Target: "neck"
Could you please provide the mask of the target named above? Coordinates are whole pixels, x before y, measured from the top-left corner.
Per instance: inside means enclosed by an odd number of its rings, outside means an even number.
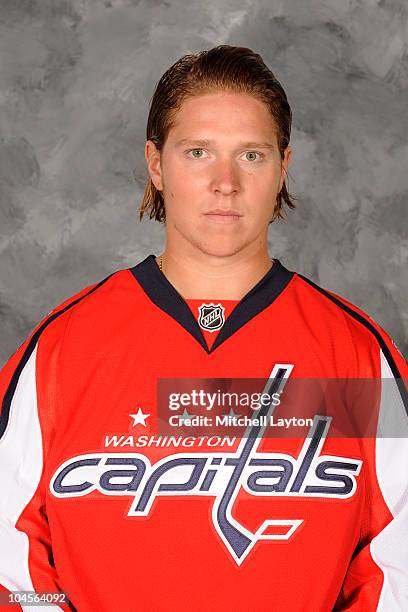
[[[241,257],[237,255],[229,258],[225,257],[208,256],[204,257],[200,252],[200,257],[184,257],[172,251],[165,249],[162,255],[162,272],[184,299],[208,299],[241,300],[250,290],[271,268],[272,262],[266,251],[255,253],[251,256]],[[160,265],[160,255],[156,260]]]

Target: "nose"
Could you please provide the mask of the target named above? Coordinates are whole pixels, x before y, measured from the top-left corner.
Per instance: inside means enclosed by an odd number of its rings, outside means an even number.
[[[240,187],[239,170],[234,160],[228,159],[224,159],[218,161],[214,167],[214,171],[212,183],[213,183],[213,189],[227,195],[232,193],[238,191]]]

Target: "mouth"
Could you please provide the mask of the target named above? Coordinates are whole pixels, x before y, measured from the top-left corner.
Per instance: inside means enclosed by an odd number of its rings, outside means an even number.
[[[204,214],[207,219],[220,223],[230,223],[238,221],[242,216],[241,214],[236,211],[228,210],[221,210],[217,209]]]

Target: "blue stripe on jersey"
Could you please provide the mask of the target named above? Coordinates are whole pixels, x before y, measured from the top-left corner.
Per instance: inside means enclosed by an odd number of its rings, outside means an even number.
[[[10,381],[2,402],[0,418],[0,441],[3,436],[8,424],[11,404],[18,382],[20,375],[32,353],[41,334],[48,325],[59,316],[64,313],[87,296],[93,292],[106,282],[115,272],[114,272],[100,282],[89,291],[66,306],[66,307],[50,316],[36,331],[31,338],[16,368]]]
[[[408,395],[405,385],[398,367],[385,341],[380,333],[367,319],[331,294],[325,289],[324,289],[306,277],[301,274],[297,273],[297,275],[318,291],[324,295],[341,308],[356,320],[362,324],[373,334],[381,348],[389,364],[399,390],[407,415],[408,417]]]

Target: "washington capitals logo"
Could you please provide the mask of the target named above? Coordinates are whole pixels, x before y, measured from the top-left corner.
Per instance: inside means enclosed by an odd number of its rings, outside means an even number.
[[[234,504],[241,489],[254,496],[270,497],[283,496],[320,497],[346,499],[354,495],[357,488],[356,478],[363,462],[357,459],[320,454],[332,418],[317,414],[297,458],[281,453],[257,452],[266,427],[250,425],[235,453],[175,453],[152,464],[146,456],[138,453],[96,453],[76,456],[63,463],[55,472],[50,482],[51,494],[60,498],[86,495],[95,490],[105,495],[133,497],[127,516],[144,517],[149,515],[156,497],[198,495],[213,497],[212,520],[215,530],[236,563],[240,565],[259,540],[289,540],[302,523],[304,519],[267,518],[254,533],[233,516]],[[270,395],[281,392],[293,368],[292,364],[275,364],[264,391]],[[261,407],[257,412],[257,416],[272,414],[273,407],[271,403]],[[271,528],[275,528],[280,533],[270,533]]]
[[[225,321],[224,316],[225,309],[220,303],[216,304],[210,303],[204,303],[198,307],[199,313],[199,317],[198,322],[201,328],[211,332],[220,329],[223,325]]]

